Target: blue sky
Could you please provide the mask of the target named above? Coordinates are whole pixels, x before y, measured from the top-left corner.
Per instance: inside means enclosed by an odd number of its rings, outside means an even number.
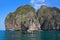
[[[12,12],[15,11],[18,7],[23,5],[28,4],[32,6],[37,10],[39,8],[40,8],[41,5],[44,5],[52,7],[56,7],[60,8],[60,0],[0,0],[0,30],[5,30],[5,26],[4,23],[6,16],[10,13],[8,12]]]

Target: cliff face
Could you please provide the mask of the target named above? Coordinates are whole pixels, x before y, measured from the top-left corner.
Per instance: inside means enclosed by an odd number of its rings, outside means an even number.
[[[59,9],[55,7],[47,7],[43,5],[44,6],[40,6],[42,7],[38,10],[37,15],[39,19],[39,21],[41,25],[41,30],[60,30],[60,9]]]
[[[5,26],[6,30],[18,30],[27,31],[40,30],[60,30],[60,9],[59,9],[55,7],[49,7],[42,5],[40,9],[36,12],[35,13],[35,9],[29,5],[23,5],[25,6],[18,7],[15,12],[9,13],[7,17],[6,16],[5,24],[6,28]]]
[[[6,30],[20,30],[25,31],[30,30],[28,29],[32,27],[35,25],[36,28],[37,26],[37,30],[41,27],[37,25],[39,24],[39,23],[36,18],[36,13],[34,8],[29,5],[25,5],[23,6],[22,6],[18,8],[17,9],[15,12],[11,13],[10,12],[6,18],[5,22]],[[34,22],[34,25],[33,24]],[[31,25],[32,25],[32,26],[31,27]]]

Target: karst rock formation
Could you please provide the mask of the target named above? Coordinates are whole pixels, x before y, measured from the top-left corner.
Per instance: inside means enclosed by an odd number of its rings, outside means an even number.
[[[41,30],[60,30],[60,9],[55,7],[48,7],[44,5],[41,6],[37,11],[37,13],[34,8],[29,5],[23,5],[25,6],[21,6],[16,9],[16,11],[12,12],[10,12],[7,16],[5,20],[5,26],[6,30],[17,30],[28,31]]]

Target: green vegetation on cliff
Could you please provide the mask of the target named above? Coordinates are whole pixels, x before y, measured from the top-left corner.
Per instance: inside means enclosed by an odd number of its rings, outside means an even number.
[[[37,10],[37,13],[34,8],[29,5],[23,5],[25,6],[21,6],[17,8],[15,12],[9,13],[7,17],[6,18],[5,22],[6,30],[11,30],[9,29],[16,30],[30,30],[31,26],[33,27],[31,28],[37,28],[38,31],[38,29],[45,30],[60,30],[60,9],[59,9],[55,7],[48,7],[44,5],[41,6],[39,10]],[[34,27],[35,26],[37,27]]]
[[[44,6],[40,6],[42,7],[38,10],[37,15],[39,19],[39,21],[41,25],[41,29],[44,30],[60,30],[60,14],[59,16],[60,12],[60,9],[59,9],[55,7],[47,7],[43,5]]]
[[[21,29],[22,24],[21,26],[22,22],[24,24],[26,24],[27,21],[30,22],[28,21],[32,19],[33,21],[33,18],[34,18],[36,14],[35,13],[35,9],[29,5],[23,5],[25,6],[18,7],[15,12],[9,13],[7,17],[6,18],[5,22],[6,28],[6,30],[13,29],[15,30],[15,29],[20,27],[20,29],[16,29],[19,30]],[[32,17],[32,16],[33,16],[34,17]],[[27,24],[28,24],[28,23],[27,22]]]

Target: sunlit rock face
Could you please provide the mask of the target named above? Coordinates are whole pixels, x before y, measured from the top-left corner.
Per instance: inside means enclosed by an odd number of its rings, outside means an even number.
[[[17,30],[26,31],[30,32],[38,30],[60,30],[60,9],[59,9],[55,7],[48,7],[43,5],[40,7],[41,8],[37,10],[37,13],[34,8],[29,5],[23,5],[25,6],[21,6],[17,8],[15,12],[12,12],[8,14],[5,20],[5,26],[6,30]]]
[[[22,31],[27,31],[27,30],[30,30],[30,27],[35,30],[35,29],[38,30],[40,28],[40,26],[38,26],[38,23],[40,25],[39,21],[38,20],[36,16],[36,12],[35,12],[35,9],[29,5],[25,5],[18,8],[17,8],[15,12],[10,13],[7,16],[5,20],[5,28],[6,28],[6,30],[22,30]],[[32,25],[34,25],[32,26]],[[34,23],[34,24],[33,24]],[[34,27],[35,26],[35,27]]]

